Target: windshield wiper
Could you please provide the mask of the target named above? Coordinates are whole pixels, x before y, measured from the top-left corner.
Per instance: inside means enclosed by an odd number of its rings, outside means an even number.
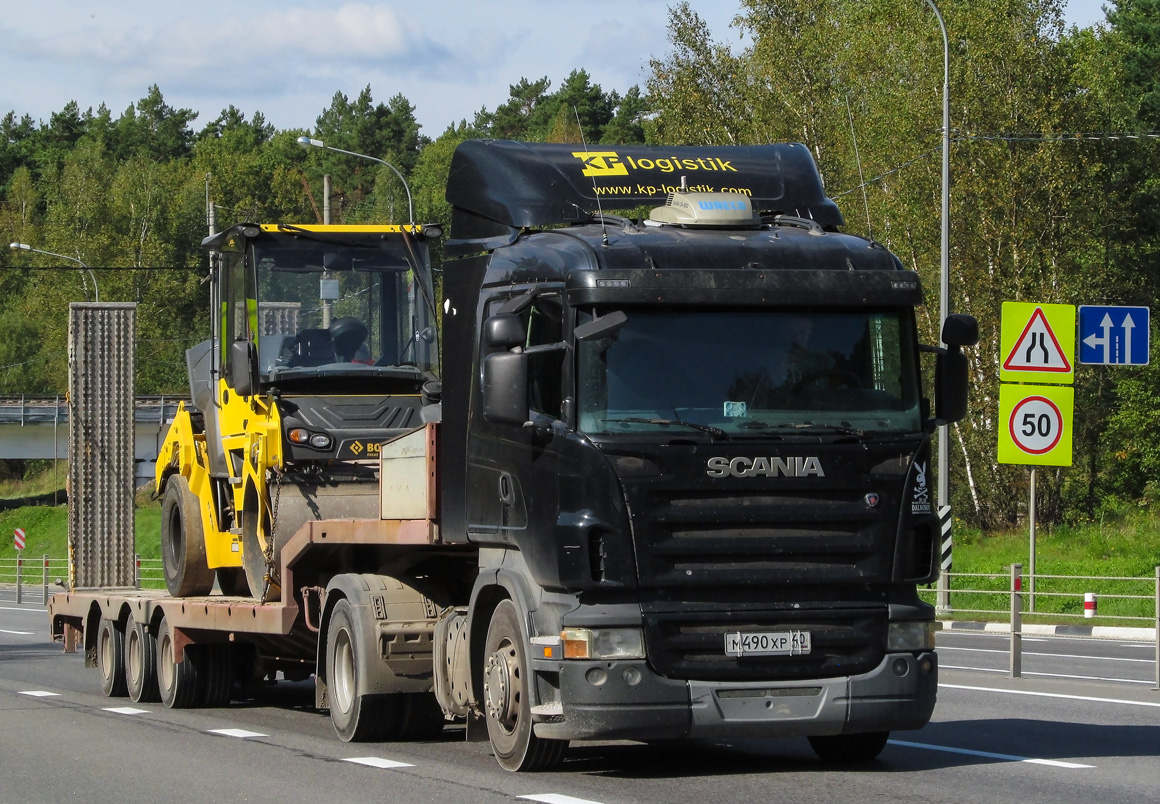
[[[675,425],[682,426],[701,431],[720,439],[728,439],[728,434],[720,428],[710,425],[673,419],[634,417],[607,418],[605,422],[620,422],[650,424],[665,426]]]
[[[830,424],[821,424],[810,422],[802,423],[781,423],[776,427],[795,430],[805,430],[813,432],[829,432],[862,437],[866,431],[844,425]]]

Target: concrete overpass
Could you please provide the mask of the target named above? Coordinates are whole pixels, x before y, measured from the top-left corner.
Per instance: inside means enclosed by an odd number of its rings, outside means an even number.
[[[0,398],[0,459],[68,459],[68,405],[65,397],[21,397]],[[178,402],[183,401],[186,397],[140,396],[135,398],[134,413],[134,466],[135,484],[140,485],[153,479],[159,446],[170,421],[176,412]]]

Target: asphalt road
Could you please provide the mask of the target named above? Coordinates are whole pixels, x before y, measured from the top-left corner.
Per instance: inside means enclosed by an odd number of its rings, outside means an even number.
[[[1005,635],[940,634],[941,686],[934,721],[921,731],[896,733],[878,761],[860,766],[832,767],[817,761],[804,739],[674,744],[599,743],[574,745],[559,772],[515,775],[499,769],[485,743],[466,743],[462,730],[448,728],[440,740],[418,743],[344,744],[334,736],[328,717],[313,710],[311,685],[279,683],[252,700],[221,709],[177,710],[103,697],[96,671],[85,669],[80,654],[65,655],[49,640],[43,608],[0,603],[0,804],[67,801],[166,804],[173,802],[435,802],[451,804],[538,801],[548,804],[705,804],[709,802],[921,802],[1094,804],[1140,803],[1160,800],[1160,691],[1152,690],[1151,644],[1068,639],[1025,640],[1024,679],[1007,679]]]

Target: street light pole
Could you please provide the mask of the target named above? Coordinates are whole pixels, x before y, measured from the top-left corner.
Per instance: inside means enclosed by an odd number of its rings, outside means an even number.
[[[10,244],[10,249],[22,250],[45,255],[77,263],[87,271],[94,284],[94,302],[99,304],[99,289],[95,275],[90,267],[79,259],[36,248],[24,243],[14,242]]]
[[[949,41],[944,19],[934,0],[924,0],[935,14],[942,35],[944,50],[944,77],[942,95],[942,156],[941,197],[940,274],[940,308],[939,331],[940,344],[944,349],[947,345],[941,342],[942,330],[949,313],[949,156],[950,134],[949,97]],[[951,536],[950,528],[949,469],[949,427],[944,424],[938,428],[937,482],[937,506],[941,525],[940,546],[944,552],[949,549]],[[949,609],[949,585],[947,577],[940,573],[936,604],[937,608],[944,611]]]
[[[300,136],[297,140],[298,144],[305,148],[315,147],[375,162],[386,166],[393,171],[403,185],[408,198],[409,216],[410,225],[414,226],[415,222],[411,193],[408,185],[402,174],[395,166],[384,160],[371,156],[326,145],[323,141],[305,136]]]

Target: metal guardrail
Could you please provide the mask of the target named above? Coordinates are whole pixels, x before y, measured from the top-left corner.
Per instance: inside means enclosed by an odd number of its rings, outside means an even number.
[[[44,556],[38,559],[25,556],[12,559],[0,559],[0,600],[14,600],[17,604],[36,603],[47,605],[49,596],[66,588],[69,575],[68,559]],[[134,561],[134,589],[165,589],[164,571],[161,559],[144,559],[136,555]]]

